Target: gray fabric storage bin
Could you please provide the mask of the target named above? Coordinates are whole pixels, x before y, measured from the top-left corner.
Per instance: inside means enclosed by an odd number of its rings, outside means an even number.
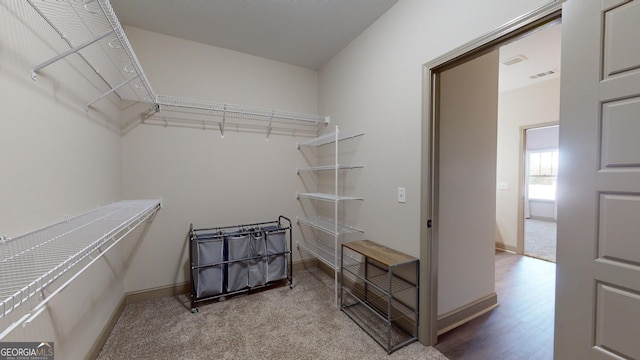
[[[283,279],[287,277],[287,268],[286,255],[282,253],[287,252],[286,235],[286,230],[281,229],[278,225],[263,227],[266,235],[266,248],[267,254],[280,254],[282,255],[270,256],[267,259],[267,282]]]
[[[236,234],[230,233],[225,236],[225,241],[227,244],[227,260],[230,261],[244,259],[248,258],[250,253],[250,235],[245,233],[246,234],[238,235],[236,231]],[[248,261],[239,261],[241,262],[229,263],[227,267],[227,291],[230,292],[240,290],[246,288],[248,285],[249,271]]]
[[[224,269],[224,265],[220,264],[214,266],[196,269],[194,269],[194,279],[197,298],[217,295],[223,293]],[[195,258],[196,261],[195,266],[208,265],[224,261],[224,243],[222,235],[207,234],[203,236],[206,240],[196,240],[193,244],[196,255]]]
[[[248,261],[249,265],[248,274],[249,278],[248,280],[250,288],[266,284],[266,261],[265,257],[260,259],[253,259]],[[250,240],[250,256],[253,257],[266,255],[266,246],[265,233],[259,230],[251,233]]]
[[[287,264],[285,255],[278,255],[276,256],[272,256],[268,257],[267,266],[267,282],[283,279],[287,277]]]
[[[266,234],[266,240],[267,254],[277,254],[286,252],[287,248],[286,239],[286,229],[281,229],[279,226],[276,225],[272,226],[268,226],[261,228]]]

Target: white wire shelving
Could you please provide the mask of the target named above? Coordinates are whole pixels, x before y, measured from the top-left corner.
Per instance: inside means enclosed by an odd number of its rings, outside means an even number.
[[[355,233],[364,233],[364,230],[351,226],[337,223],[333,220],[322,217],[297,217],[298,223],[302,223],[315,228],[324,232],[331,235],[339,235]]]
[[[362,168],[365,166],[361,165],[324,165],[326,166],[305,167],[301,168],[297,168],[296,172],[299,174],[301,172],[328,171],[329,170],[348,170],[353,169]]]
[[[339,131],[337,126],[335,132],[331,132],[298,144],[298,148],[305,146],[321,146],[336,143],[342,140],[352,139],[364,135],[364,132],[359,132]],[[335,166],[339,166],[337,162]]]
[[[236,105],[219,103],[201,100],[185,99],[161,95],[156,95],[157,111],[145,117],[143,123],[152,125],[173,126],[219,130],[223,138],[226,130],[238,130],[260,132],[265,133],[267,140],[272,133],[292,133],[305,136],[316,136],[329,122],[329,118],[324,116]]]
[[[39,71],[70,55],[75,54],[80,57],[106,86],[104,92],[86,103],[87,111],[95,103],[112,94],[116,94],[120,99],[150,104],[148,108],[140,113],[140,124],[171,126],[219,130],[223,138],[226,130],[257,132],[265,132],[267,140],[272,133],[282,133],[316,137],[329,122],[329,117],[307,114],[198,100],[159,95],[154,92],[135,53],[111,5],[109,0],[26,0],[33,8],[67,44],[69,49],[33,67],[32,78],[36,79]],[[122,130],[131,130],[125,123]]]
[[[308,198],[325,201],[334,202],[354,200],[364,200],[364,198],[351,196],[344,196],[336,194],[320,193],[298,193],[297,196],[299,198]]]
[[[70,46],[68,50],[34,67],[32,71],[32,78],[36,79],[39,71],[71,54],[77,54],[95,73],[107,87],[107,91],[86,103],[87,109],[96,102],[113,93],[117,94],[120,99],[153,104],[155,100],[155,94],[111,5],[108,0],[66,1],[52,0],[26,0],[35,10],[58,34]]]
[[[5,317],[18,309],[34,296],[41,296],[38,305],[0,333],[0,340],[20,324],[27,324],[41,313],[50,299],[59,293],[80,274],[106,253],[121,240],[145,222],[149,224],[161,206],[160,200],[129,200],[117,202],[20,236],[0,241],[0,319]],[[45,293],[46,288],[64,275],[67,280],[50,293]],[[92,259],[86,264],[80,262],[88,258]]]
[[[333,193],[321,193],[317,192],[297,193],[297,199],[303,198],[334,203],[333,212],[329,216],[321,217],[298,217],[297,221],[299,225],[318,230],[332,237],[332,241],[324,241],[314,236],[305,236],[303,241],[296,242],[298,249],[304,250],[326,265],[334,271],[334,281],[335,303],[337,307],[339,290],[338,275],[340,268],[340,250],[344,235],[359,233],[365,233],[362,229],[339,223],[339,203],[347,201],[361,201],[365,198],[340,194],[339,171],[364,168],[364,165],[341,165],[339,143],[344,140],[350,140],[365,134],[361,132],[343,132],[336,126],[335,131],[298,144],[299,150],[305,147],[318,147],[333,144],[334,163],[329,165],[320,165],[297,169],[297,173],[313,171],[334,171],[333,186]]]

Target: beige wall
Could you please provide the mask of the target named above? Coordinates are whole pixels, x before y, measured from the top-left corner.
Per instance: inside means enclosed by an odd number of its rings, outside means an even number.
[[[410,254],[419,255],[421,127],[422,123],[422,78],[423,64],[496,28],[503,24],[548,2],[539,0],[486,2],[467,1],[461,2],[405,0],[399,2],[342,51],[319,70],[319,112],[331,116],[333,122],[348,130],[360,130],[366,133],[357,152],[364,166],[357,191],[366,198],[361,211],[359,225],[364,228],[369,238]],[[407,187],[407,201],[405,205],[396,202],[397,187]],[[487,16],[477,16],[480,12]]]
[[[365,237],[419,257],[420,241],[420,182],[427,179],[420,179],[421,147],[423,65],[455,48],[475,39],[518,17],[550,1],[534,0],[480,2],[470,0],[453,2],[444,1],[401,0],[348,46],[319,70],[319,111],[331,115],[333,121],[346,129],[363,130],[366,134],[358,151],[359,161],[365,165],[358,186],[358,193],[366,198],[360,213],[359,225],[367,231]],[[396,203],[397,187],[407,187],[406,204]],[[451,251],[451,259],[439,259],[455,266],[464,266],[463,259],[456,257],[456,251]],[[455,285],[463,288],[476,282],[476,277],[469,277]],[[442,300],[458,304],[469,299],[454,298]],[[494,275],[488,269],[486,274],[477,274],[484,280]],[[492,253],[485,261],[493,262]],[[465,244],[459,244],[461,252]]]
[[[519,180],[519,159],[521,151],[521,135],[523,127],[528,127],[538,124],[546,124],[559,121],[560,79],[556,77],[530,86],[500,93],[499,99],[497,169],[497,182],[509,182],[509,190],[497,190],[496,201],[496,242],[513,248],[517,247],[518,198]]]
[[[495,251],[495,182],[497,130],[499,51],[495,50],[442,72],[440,78],[438,132],[438,177],[436,181],[438,189],[437,216],[434,223],[434,237],[438,242],[438,315],[447,314],[477,300],[494,294],[495,288],[493,255]],[[469,279],[474,279],[464,286],[459,286]]]
[[[112,123],[119,115],[109,99],[98,104],[98,111],[85,112],[84,104],[100,93],[104,86],[78,57],[73,55],[42,70],[35,83],[30,76],[31,68],[69,48],[45,22],[22,0],[0,1],[0,95],[2,106],[0,121],[0,233],[12,237],[61,220],[68,215],[75,215],[118,200],[121,195],[121,137],[113,128]],[[124,283],[119,270],[124,260],[119,247],[105,259],[100,261],[52,301],[51,306],[32,323],[11,333],[4,341],[55,341],[56,359],[79,359],[84,357],[123,296]],[[4,328],[13,317],[0,319],[0,328]],[[28,302],[20,311],[31,309],[36,303]]]
[[[137,254],[127,278],[127,292],[165,286],[188,281],[186,236],[191,222],[197,227],[222,226],[276,220],[279,215],[290,217],[294,223],[294,240],[301,238],[294,217],[302,213],[294,193],[305,190],[295,171],[296,166],[305,166],[304,158],[296,148],[296,144],[309,138],[272,134],[267,142],[264,135],[227,130],[222,140],[219,131],[140,125],[123,137],[123,190],[125,198],[163,197],[163,207]],[[134,28],[126,27],[126,32],[156,92],[160,94],[307,113],[317,113],[317,73],[311,70]],[[296,250],[294,261],[299,258]]]
[[[109,99],[99,103],[100,112],[84,113],[83,104],[104,91],[86,66],[73,56],[46,69],[35,84],[29,77],[30,68],[67,47],[22,0],[0,2],[0,94],[3,98],[3,114],[0,123],[0,157],[3,175],[0,197],[3,206],[0,210],[0,232],[13,235],[122,198],[164,197],[164,207],[138,251],[124,285],[121,270],[125,260],[119,249],[68,289],[58,305],[32,325],[11,334],[13,340],[54,340],[59,358],[83,358],[125,291],[134,291],[186,281],[185,237],[189,222],[204,225],[268,220],[282,214],[294,217],[302,212],[294,192],[304,190],[293,169],[306,163],[294,147],[299,138],[272,135],[268,144],[261,135],[229,132],[223,141],[216,132],[146,126],[137,127],[122,139],[111,129],[110,119],[118,118]],[[499,1],[490,3],[402,0],[318,72],[131,28],[125,29],[155,90],[161,94],[301,112],[329,114],[342,128],[366,131],[354,162],[367,166],[357,180],[358,193],[366,198],[357,223],[367,231],[367,237],[418,257],[420,221],[420,152],[422,64],[547,2],[542,0]],[[396,187],[407,187],[407,204],[396,203]]]

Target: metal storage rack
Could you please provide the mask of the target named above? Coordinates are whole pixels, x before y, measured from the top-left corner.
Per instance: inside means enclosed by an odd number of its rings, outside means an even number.
[[[353,139],[365,134],[358,132],[343,132],[336,126],[335,131],[299,144],[298,149],[305,147],[321,147],[334,144],[334,163],[329,165],[322,165],[297,169],[297,173],[306,172],[316,172],[333,171],[333,193],[297,193],[298,198],[307,198],[316,201],[327,201],[333,203],[333,213],[327,216],[297,217],[298,225],[307,226],[333,237],[332,242],[324,242],[317,239],[305,237],[304,241],[297,242],[297,247],[309,253],[334,271],[334,282],[335,304],[338,305],[338,293],[339,287],[338,280],[340,244],[344,235],[357,233],[362,234],[364,230],[340,223],[339,204],[344,201],[365,200],[359,197],[340,194],[339,171],[363,168],[363,165],[350,165],[340,164],[340,150],[339,145],[341,141]]]
[[[363,240],[342,244],[340,308],[390,354],[394,351],[416,340],[418,336],[419,272],[419,263],[418,259],[368,240]]]
[[[72,54],[78,55],[96,75],[105,88],[103,93],[87,101],[85,105],[87,111],[97,102],[113,94],[120,100],[149,104],[140,114],[140,120],[133,124],[123,124],[120,130],[125,132],[140,124],[184,127],[219,130],[223,138],[226,129],[261,132],[265,133],[267,140],[272,133],[290,133],[306,136],[316,136],[329,122],[329,117],[236,105],[158,95],[154,92],[109,0],[62,1],[58,0],[25,0],[66,43],[70,47],[55,56],[33,67],[31,75],[35,81],[40,71]]]
[[[209,228],[194,229],[192,223],[189,232],[190,244],[189,248],[191,291],[191,312],[198,312],[198,303],[209,301],[223,297],[242,293],[274,285],[278,281],[286,279],[292,289],[292,245],[291,220],[281,215],[277,221]],[[289,243],[287,248],[286,236],[288,232]]]
[[[307,114],[219,103],[208,101],[189,99],[183,99],[169,96],[157,95],[156,99],[157,109],[144,117],[143,123],[148,125],[175,126],[219,131],[222,138],[225,134],[225,130],[239,130],[263,133],[268,141],[270,134],[292,133],[303,136],[316,136],[329,122],[329,117],[318,115]]]
[[[106,86],[107,90],[99,96],[87,102],[87,109],[96,102],[113,93],[123,100],[129,100],[140,102],[154,103],[156,96],[119,22],[111,5],[108,0],[72,1],[40,1],[26,0],[34,9],[54,30],[68,44],[69,49],[50,59],[34,67],[32,71],[32,77],[35,81],[37,73],[46,67],[72,54],[77,54]]]
[[[0,246],[0,319],[19,309],[31,298],[40,295],[40,301],[34,308],[27,312],[0,333],[0,340],[21,324],[28,324],[46,309],[46,304],[69,285],[75,279],[135,229],[146,229],[145,224],[150,224],[161,205],[160,200],[134,200],[117,202],[23,235],[12,238],[1,238]],[[54,282],[64,275],[67,280],[59,286]],[[44,291],[52,284],[57,286],[49,295]],[[86,258],[91,258],[89,262],[80,267]]]

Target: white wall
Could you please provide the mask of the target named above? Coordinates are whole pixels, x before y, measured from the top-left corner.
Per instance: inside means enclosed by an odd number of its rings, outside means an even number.
[[[546,124],[559,121],[560,78],[556,77],[533,85],[501,93],[499,97],[497,169],[497,182],[506,182],[510,185],[508,190],[498,190],[496,198],[496,242],[511,248],[517,248],[518,199],[519,175],[519,157],[521,153],[521,140],[522,128],[538,124]],[[535,205],[531,205],[533,211]]]
[[[333,121],[346,129],[362,130],[366,132],[358,153],[365,167],[358,185],[359,193],[366,198],[361,211],[359,225],[366,230],[367,238],[419,257],[420,239],[420,182],[427,179],[420,179],[421,147],[423,65],[455,48],[475,39],[520,16],[548,2],[541,0],[531,0],[482,2],[469,0],[452,2],[443,1],[401,0],[347,47],[319,70],[319,112],[331,115]],[[402,205],[396,202],[397,187],[407,187],[407,203]],[[458,259],[454,258],[440,260],[463,266]],[[488,278],[494,275],[477,273],[478,277]],[[447,300],[458,304],[460,299],[452,298]],[[476,282],[477,278],[467,278],[468,283]],[[465,287],[467,283],[461,282],[458,286]]]
[[[304,159],[295,144],[309,138],[297,138],[291,135],[271,135],[269,141],[265,141],[265,135],[227,130],[222,140],[219,131],[140,125],[123,137],[123,190],[125,198],[163,197],[163,207],[138,252],[127,278],[127,291],[136,291],[182,283],[189,280],[187,268],[188,255],[186,238],[191,222],[196,227],[222,226],[276,220],[280,214],[293,220],[302,213],[294,193],[305,190],[295,171],[296,166],[305,166]],[[126,32],[157,94],[305,113],[317,113],[317,73],[311,70],[127,26]],[[300,239],[299,229],[295,225],[294,240]],[[294,260],[300,259],[296,250]]]
[[[42,70],[35,82],[30,78],[31,68],[68,48],[48,25],[22,0],[0,2],[0,95],[2,106],[0,118],[0,233],[12,237],[61,220],[67,215],[75,215],[118,200],[121,194],[121,137],[112,127],[119,114],[109,99],[98,105],[98,111],[85,112],[83,104],[100,93],[101,89],[96,77],[78,57],[73,55]],[[124,260],[119,247],[104,260],[100,261],[53,301],[52,305],[30,325],[17,329],[2,341],[54,341],[57,359],[78,359],[84,357],[123,296],[124,286],[120,271]],[[0,319],[0,328],[4,329],[12,317]],[[24,305],[21,310],[31,309],[36,303],[31,302]]]
[[[481,298],[495,295],[494,267],[493,261],[495,234],[495,182],[497,130],[499,52],[495,50],[442,72],[440,76],[438,135],[438,200],[437,217],[434,222],[434,235],[438,242],[438,315],[456,312],[460,308]],[[459,286],[470,278],[474,280],[465,286]],[[458,261],[452,262],[452,257]]]

